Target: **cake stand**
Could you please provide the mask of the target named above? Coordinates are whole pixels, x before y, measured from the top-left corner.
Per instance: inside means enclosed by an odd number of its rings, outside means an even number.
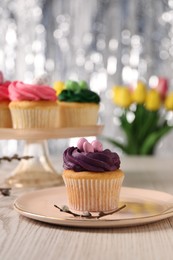
[[[55,139],[66,138],[79,137],[96,136],[100,134],[103,129],[103,125],[93,125],[95,126],[76,127],[68,128],[46,129],[14,129],[0,128],[0,139],[5,140],[15,139],[16,140],[24,140],[25,142],[23,156],[29,156],[33,157],[27,160],[22,159],[12,173],[10,177],[6,179],[5,184],[11,187],[23,188],[30,187],[46,187],[50,186],[61,185],[63,182],[61,174],[56,171],[53,166],[49,157],[49,154],[47,142],[48,139]]]

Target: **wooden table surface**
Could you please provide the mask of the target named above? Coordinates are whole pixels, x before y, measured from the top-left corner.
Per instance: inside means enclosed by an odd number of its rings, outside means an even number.
[[[12,189],[10,196],[4,196],[0,195],[0,260],[28,260],[55,260],[83,260],[87,259],[100,260],[123,259],[138,260],[169,260],[173,259],[173,217],[165,220],[150,224],[146,224],[142,226],[123,228],[89,229],[69,227],[64,227],[56,225],[48,224],[29,219],[18,214],[13,208],[13,201],[25,191]],[[138,160],[131,162],[126,159],[122,167],[126,174],[124,184],[124,186],[134,187],[157,190],[167,192],[173,195],[173,163],[171,159],[162,160],[162,157],[153,162],[144,160],[140,165]],[[11,170],[15,167],[16,163],[2,163],[0,169],[0,178],[1,184],[8,176]]]

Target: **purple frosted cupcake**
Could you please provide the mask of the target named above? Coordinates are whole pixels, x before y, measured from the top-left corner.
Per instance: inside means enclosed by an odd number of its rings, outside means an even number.
[[[102,150],[102,144],[98,141],[94,141],[90,144],[85,138],[81,138],[78,143],[76,147],[70,147],[65,150],[63,157],[64,163],[64,167],[63,178],[66,186],[69,205],[70,208],[74,210],[95,212],[102,211],[110,211],[115,210],[118,206],[120,191],[124,177],[124,173],[120,169],[120,159],[117,153],[112,152],[108,149]]]

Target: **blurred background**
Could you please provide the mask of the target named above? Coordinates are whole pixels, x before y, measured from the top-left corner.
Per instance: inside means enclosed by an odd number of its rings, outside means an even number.
[[[85,1],[81,0],[70,1],[66,0],[32,0],[28,1],[18,0],[0,0],[0,70],[3,71],[5,78],[9,80],[21,80],[30,83],[36,78],[45,73],[47,74],[51,85],[56,81],[71,79],[76,80],[86,80],[89,84],[92,90],[96,91],[101,97],[100,122],[105,125],[104,134],[114,137],[123,138],[115,117],[115,106],[111,101],[111,90],[114,85],[125,84],[131,85],[140,79],[145,81],[149,85],[154,85],[159,76],[167,79],[169,83],[169,88],[173,90],[173,80],[172,76],[173,64],[173,0],[130,0],[89,0]],[[159,144],[156,150],[156,154],[162,156],[171,156],[173,149],[173,133],[169,133]],[[13,153],[17,150],[22,149],[23,142],[9,141],[1,141],[1,154]],[[50,153],[54,154],[59,152],[59,146],[63,150],[70,141],[65,139],[63,140],[49,140]]]

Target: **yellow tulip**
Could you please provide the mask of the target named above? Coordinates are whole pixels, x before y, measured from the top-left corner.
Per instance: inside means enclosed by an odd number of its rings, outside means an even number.
[[[114,86],[112,90],[112,94],[113,102],[118,105],[119,95],[119,94],[121,90],[122,86]]]
[[[130,106],[131,102],[131,95],[130,91],[127,87],[123,86],[117,86],[113,88],[113,99],[115,103],[119,106],[123,107],[124,108],[128,108]]]
[[[65,89],[65,85],[64,82],[58,81],[56,82],[54,82],[53,87],[56,92],[57,97],[62,91],[63,90]]]
[[[138,104],[143,104],[145,102],[147,91],[146,85],[141,81],[137,81],[139,82],[137,83],[136,87],[132,93],[132,98],[133,102],[136,102]]]
[[[173,92],[172,92],[169,94],[168,95],[165,100],[165,103],[164,104],[166,109],[169,110],[173,110]]]
[[[155,111],[159,109],[161,105],[161,101],[160,94],[158,93],[159,92],[153,89],[152,89],[147,92],[146,101],[145,103],[146,109],[153,111]]]

